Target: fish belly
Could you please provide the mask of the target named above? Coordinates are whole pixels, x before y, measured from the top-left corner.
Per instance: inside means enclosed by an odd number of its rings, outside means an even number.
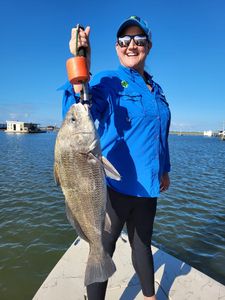
[[[63,182],[66,184],[61,184],[63,192],[65,196],[65,201],[70,213],[76,227],[80,226],[81,227],[77,230],[79,235],[80,228],[89,243],[96,243],[100,242],[103,228],[103,224],[105,217],[106,202],[107,194],[105,180],[103,170],[101,166],[95,162],[87,160],[84,155],[73,156],[73,161],[66,166],[63,171],[64,175]]]

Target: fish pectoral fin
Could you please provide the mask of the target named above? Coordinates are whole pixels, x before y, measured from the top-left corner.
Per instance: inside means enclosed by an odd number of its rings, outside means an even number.
[[[112,164],[103,156],[100,158],[96,156],[91,152],[89,152],[88,155],[89,160],[95,163],[97,163],[96,162],[101,164],[105,172],[105,174],[106,176],[111,178],[112,179],[119,181],[121,180],[121,176]]]
[[[55,162],[54,167],[54,178],[57,185],[58,187],[60,184],[60,179],[58,173],[58,166]]]
[[[88,152],[91,152],[92,151],[97,147],[98,143],[97,139],[95,139],[91,144],[88,149]]]
[[[79,236],[84,240],[88,242],[88,239],[81,228],[78,222],[74,219],[70,208],[67,203],[65,203],[66,211],[66,213],[68,220],[72,226],[76,231]]]
[[[121,176],[117,170],[115,168],[108,160],[108,159],[103,156],[101,157],[103,158],[101,158],[105,172],[106,176],[118,181],[122,180],[121,179]]]
[[[104,231],[105,231],[109,233],[111,233],[111,220],[108,213],[106,212],[104,223]]]

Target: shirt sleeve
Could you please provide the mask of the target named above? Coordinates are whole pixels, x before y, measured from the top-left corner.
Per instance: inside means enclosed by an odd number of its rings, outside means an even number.
[[[109,105],[110,92],[108,91],[110,90],[106,83],[107,79],[107,78],[103,79],[101,75],[96,75],[91,81],[89,85],[89,89],[91,100],[91,113],[94,120],[95,121],[96,119],[100,120],[105,112],[106,112]],[[78,103],[80,99],[80,95],[75,93],[73,87],[73,85],[69,82],[68,82],[60,88],[57,90],[63,90],[62,107],[62,116],[64,120],[66,114],[71,106],[75,103]]]
[[[163,151],[162,174],[170,172],[171,168],[170,160],[169,147],[168,139],[169,137],[169,131],[171,120],[171,115],[169,107],[169,103],[167,101],[163,91],[161,87],[158,83],[155,83],[155,87],[157,88],[157,92],[159,97],[159,101],[158,103],[162,121],[161,126],[162,143]]]
[[[71,106],[72,105],[75,103],[78,103],[80,98],[78,94],[75,94],[72,84],[69,83],[71,82],[68,82],[57,90],[63,90],[62,105],[62,118],[64,119],[66,114]]]
[[[170,172],[171,168],[170,160],[169,147],[168,139],[169,135],[169,131],[171,119],[171,117],[170,117],[168,122],[167,131],[166,139],[165,152],[165,161],[163,173],[167,173]]]

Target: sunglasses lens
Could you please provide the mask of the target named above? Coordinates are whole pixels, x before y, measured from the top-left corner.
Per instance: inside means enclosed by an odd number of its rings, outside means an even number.
[[[145,46],[147,42],[147,37],[144,35],[136,35],[132,36],[126,35],[128,36],[119,37],[118,39],[118,43],[120,46],[121,47],[128,47],[132,39],[133,39],[135,44],[138,46]]]
[[[119,37],[118,39],[118,43],[120,46],[121,47],[128,47],[131,41],[131,37],[129,36],[125,36],[123,37]]]
[[[138,46],[145,46],[146,45],[147,37],[145,36],[135,36],[134,39],[135,44]]]

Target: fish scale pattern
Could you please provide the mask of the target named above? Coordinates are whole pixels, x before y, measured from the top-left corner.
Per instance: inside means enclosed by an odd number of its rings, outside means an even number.
[[[105,175],[102,163],[99,157],[101,157],[101,151],[99,138],[91,117],[83,108],[80,104],[75,104],[71,108],[57,136],[55,147],[55,176],[61,187],[65,197],[65,201],[68,220],[75,229],[78,235],[89,243],[90,249],[85,276],[85,285],[98,281],[104,281],[113,274],[115,270],[115,266],[110,256],[104,250],[102,243],[103,228],[105,217],[107,194],[105,179]]]

